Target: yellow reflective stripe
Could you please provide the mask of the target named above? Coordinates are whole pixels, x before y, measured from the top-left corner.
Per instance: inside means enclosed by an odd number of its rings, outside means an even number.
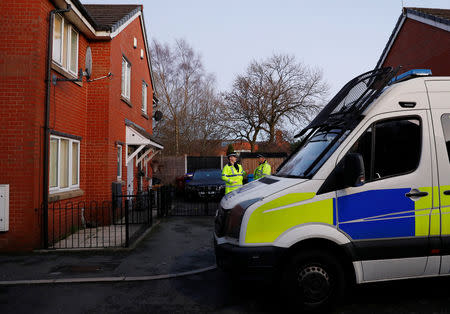
[[[445,195],[443,191],[450,190],[450,185],[441,185],[440,188],[440,194],[441,216],[441,234],[444,235],[449,235],[450,233],[450,195]]]
[[[430,213],[432,205],[432,187],[420,187],[419,190],[423,192],[427,192],[428,195],[421,198],[414,202],[415,208],[415,236],[428,236],[430,229]]]
[[[434,188],[433,186],[433,208],[439,208],[440,206],[440,202],[439,189],[436,185]]]
[[[245,239],[245,243],[270,243],[276,240],[282,233],[291,228],[298,225],[310,222],[317,222],[333,225],[333,200],[332,198],[282,209],[270,211],[271,209],[275,209],[284,206],[313,198],[316,193],[293,193],[281,197],[277,199],[262,205],[251,214],[247,227]]]
[[[427,196],[421,198],[415,202],[415,236],[436,236],[440,235],[441,231],[441,220],[439,206],[439,196],[437,187],[422,187],[418,190],[425,192],[429,192]],[[450,215],[448,218],[450,219]]]
[[[441,234],[444,235],[449,235],[450,233],[450,208],[448,205],[445,207],[441,207],[441,227],[442,229]]]
[[[431,213],[430,222],[430,235],[440,235],[441,231],[441,222],[440,203],[439,190],[438,186],[434,186],[433,189],[433,209]]]

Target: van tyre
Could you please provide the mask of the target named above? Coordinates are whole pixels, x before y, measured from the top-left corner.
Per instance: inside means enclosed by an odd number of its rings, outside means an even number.
[[[289,263],[283,276],[283,287],[291,309],[297,312],[302,311],[316,312],[327,308],[338,300],[342,299],[344,295],[346,284],[344,269],[340,261],[333,255],[325,251],[317,250],[311,250],[307,252],[300,252],[293,256]]]

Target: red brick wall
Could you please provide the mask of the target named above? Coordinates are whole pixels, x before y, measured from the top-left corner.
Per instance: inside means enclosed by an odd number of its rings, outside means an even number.
[[[109,162],[112,166],[109,169],[108,176],[110,182],[114,181],[116,177],[116,152],[115,141],[125,142],[125,118],[133,122],[146,129],[148,133],[152,134],[152,104],[153,94],[148,64],[140,18],[137,18],[112,40],[110,61],[111,65],[111,72],[115,75],[110,82],[110,89],[109,101],[110,105],[109,116],[110,125],[109,126]],[[122,58],[123,54],[131,64],[131,88],[130,97],[131,107],[121,99],[121,76]],[[144,117],[141,110],[142,102],[142,79],[148,84],[147,97],[147,114],[148,118]],[[126,186],[127,174],[126,156],[124,145],[122,159],[123,161],[122,180]],[[134,184],[134,194],[137,190],[137,170],[135,165],[134,168],[135,175]],[[144,49],[144,59],[140,58],[140,49]],[[137,39],[137,47],[133,48],[133,42],[135,36]]]
[[[46,60],[49,12],[54,8],[49,1],[33,0],[0,1],[0,85],[0,148],[0,184],[10,184],[10,231],[0,233],[0,251],[9,250],[26,250],[41,247],[42,242],[42,213],[39,209],[42,199],[43,130],[44,124]],[[94,200],[98,201],[111,200],[111,183],[116,180],[116,141],[125,142],[125,117],[151,132],[152,94],[150,77],[146,56],[140,60],[140,48],[145,49],[139,17],[111,41],[88,41],[81,32],[79,38],[79,67],[84,68],[85,53],[87,45],[91,46],[93,58],[93,78],[105,75],[109,72],[113,73],[113,78],[88,83],[60,82],[51,86],[50,97],[50,129],[81,137],[80,154],[80,188],[86,192],[83,196],[62,201],[62,203]],[[132,108],[120,100],[121,82],[121,56],[123,52],[132,63],[132,85],[131,96]],[[141,113],[141,82],[143,78],[148,84],[148,120]],[[67,221],[66,212],[54,216],[55,221]],[[132,48],[134,36],[139,40],[137,49]],[[124,161],[122,180],[126,181],[126,165]],[[126,160],[125,145],[122,158]],[[52,70],[52,74],[61,75]],[[133,181],[137,184],[137,178]]]
[[[2,143],[0,151],[0,184],[10,184],[10,202],[9,231],[5,233],[0,233],[0,250],[6,248],[10,250],[23,249],[31,249],[40,245],[40,215],[37,209],[41,200],[42,188],[42,148],[43,123],[45,88],[45,76],[48,24],[48,13],[52,8],[48,2],[36,0],[23,1],[0,1],[0,74],[0,142]],[[24,5],[28,6],[27,10],[23,10]]]
[[[88,135],[87,140],[87,158],[89,161],[86,165],[86,171],[89,174],[86,179],[86,197],[90,200],[106,199],[110,200],[111,190],[110,181],[107,174],[109,166],[108,162],[109,158],[108,139],[108,130],[110,123],[108,119],[109,105],[109,84],[120,76],[115,73],[111,80],[107,79],[98,80],[88,83],[89,87],[88,91],[87,106],[88,115],[87,118],[88,124],[87,131]],[[97,78],[106,75],[110,71],[110,50],[111,44],[108,40],[104,42],[91,42],[90,45],[92,53],[93,65],[93,69],[92,78]]]
[[[431,69],[433,74],[439,76],[450,75],[450,32],[440,29],[408,18],[403,25],[382,66],[394,66],[403,65],[400,73],[417,68],[424,68]]]
[[[85,81],[82,83],[58,81],[55,85],[51,84],[50,95],[50,129],[60,132],[81,137],[80,144],[80,189],[87,191],[86,181],[88,176],[87,160],[87,145],[89,137],[87,131],[88,122],[87,99],[89,84]],[[78,67],[85,69],[85,55],[88,42],[81,32],[79,35],[79,48]],[[69,76],[60,74],[52,69],[52,76],[55,75],[60,78],[70,78]],[[71,198],[69,201],[75,202],[83,200],[85,197]]]

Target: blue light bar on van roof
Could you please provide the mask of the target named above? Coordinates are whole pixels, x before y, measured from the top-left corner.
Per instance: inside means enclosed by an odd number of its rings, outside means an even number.
[[[399,75],[391,80],[389,83],[390,84],[398,82],[407,80],[415,77],[422,76],[431,76],[432,74],[431,70],[429,69],[415,69],[408,71]]]

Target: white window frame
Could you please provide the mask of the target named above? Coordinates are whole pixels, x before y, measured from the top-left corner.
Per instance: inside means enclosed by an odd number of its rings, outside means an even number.
[[[58,16],[61,20],[61,41],[59,47],[60,54],[61,58],[60,60],[55,59],[54,55],[52,50],[52,56],[53,62],[63,69],[77,76],[78,68],[79,46],[79,32],[69,23],[65,19],[65,18],[58,14],[54,17]],[[77,34],[76,46],[75,50],[76,52],[75,69],[70,68],[71,63],[72,41],[72,31]],[[67,35],[67,51],[63,51],[65,37]],[[66,54],[67,66],[64,66],[63,63],[64,53]],[[67,33],[65,35],[64,31],[64,24],[68,24]],[[56,25],[54,23],[53,35]],[[53,46],[55,47],[54,37],[53,40]]]
[[[78,189],[79,189],[80,185],[80,153],[81,149],[80,142],[81,141],[70,138],[55,135],[51,135],[50,138],[59,140],[58,141],[57,168],[58,173],[57,176],[57,183],[56,187],[50,187],[49,192],[50,194]],[[68,154],[69,158],[68,167],[68,187],[62,188],[60,187],[61,181],[60,177],[62,172],[60,168],[61,158],[61,140],[65,140],[69,141],[69,149]],[[78,143],[78,152],[77,156],[78,158],[77,165],[78,163],[77,175],[78,181],[76,184],[72,184],[72,161],[73,163],[72,157],[72,153],[73,143]],[[49,174],[50,170],[51,165],[49,165]],[[49,155],[51,154],[49,151]]]
[[[121,96],[128,100],[130,100],[131,79],[131,64],[125,56],[122,56],[122,73],[121,92]]]
[[[148,90],[148,85],[143,79],[142,84],[142,108],[141,108],[143,113],[147,114],[147,108]]]
[[[123,156],[122,158],[123,152],[123,146],[119,144],[117,146],[117,158],[118,156],[117,164],[118,168],[117,170],[118,176],[117,174],[117,179],[119,182],[122,178],[122,169],[123,163],[122,165],[123,160]]]

